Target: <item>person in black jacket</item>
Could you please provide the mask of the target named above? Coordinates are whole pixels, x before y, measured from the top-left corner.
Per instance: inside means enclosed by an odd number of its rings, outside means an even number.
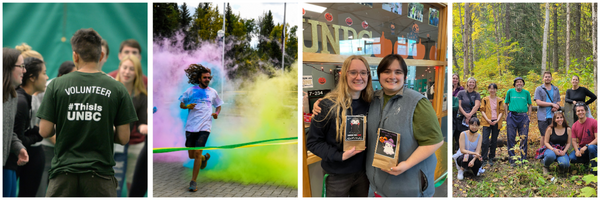
[[[579,86],[579,77],[575,75],[574,74],[571,81],[572,85],[572,89],[567,89],[565,97],[565,102],[573,105],[573,113],[574,113],[575,108],[574,104],[575,105],[579,102],[585,102],[586,111],[587,118],[593,118],[593,117],[589,108],[589,104],[593,103],[597,98],[595,94],[586,88],[581,86]],[[568,125],[572,125],[572,123],[578,120],[577,114],[573,114],[573,119],[573,121]],[[585,101],[586,97],[591,97],[586,101]]]
[[[15,118],[14,131],[23,143],[27,150],[29,157],[29,162],[26,164],[17,168],[17,176],[19,179],[19,197],[35,197],[40,183],[43,172],[45,159],[43,150],[39,142],[43,139],[39,133],[39,127],[35,124],[31,124],[31,108],[32,94],[45,91],[46,85],[48,78],[46,74],[46,67],[43,61],[37,58],[29,57],[24,60],[24,65],[27,72],[23,75],[22,84],[16,89],[18,96],[17,112]],[[9,162],[4,168],[17,167],[15,162]],[[16,161],[17,157],[12,155],[7,159]],[[9,163],[14,163],[14,166],[9,166]]]
[[[309,132],[306,141],[306,145],[309,150],[322,159],[321,166],[326,174],[325,179],[326,197],[368,197],[369,182],[365,171],[366,153],[363,151],[358,151],[354,146],[351,150],[343,151],[343,131],[346,126],[346,121],[344,116],[351,115],[367,115],[373,94],[372,79],[370,73],[369,66],[365,58],[361,56],[350,56],[345,60],[343,64],[339,81],[335,89],[326,95],[318,107],[322,107],[322,114],[315,116],[311,123]]]

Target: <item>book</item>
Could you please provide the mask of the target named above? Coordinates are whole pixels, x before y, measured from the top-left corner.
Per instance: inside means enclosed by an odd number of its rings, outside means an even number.
[[[344,136],[343,151],[351,150],[354,146],[356,150],[365,150],[366,144],[366,127],[367,117],[363,115],[346,115],[345,118],[346,124],[344,132]]]
[[[385,171],[389,171],[391,167],[395,167],[398,162],[398,157],[400,141],[400,134],[380,128],[377,130],[378,135],[374,155],[373,163],[372,166],[377,167]]]

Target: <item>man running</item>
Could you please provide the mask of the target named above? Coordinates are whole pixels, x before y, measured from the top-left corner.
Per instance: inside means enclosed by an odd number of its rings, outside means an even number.
[[[217,119],[220,112],[223,102],[219,97],[216,90],[208,86],[212,78],[210,69],[198,64],[191,64],[185,71],[189,83],[194,85],[186,90],[179,98],[180,102],[180,108],[189,110],[186,125],[186,147],[204,147],[211,131],[212,118]],[[197,191],[197,185],[196,180],[200,169],[204,169],[211,154],[202,155],[202,150],[188,150],[189,158],[194,160],[192,179],[190,183],[189,191],[193,192]],[[212,107],[217,108],[213,114]]]

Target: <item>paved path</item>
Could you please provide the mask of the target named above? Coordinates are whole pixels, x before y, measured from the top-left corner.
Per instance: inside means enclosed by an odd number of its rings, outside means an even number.
[[[188,190],[191,173],[191,169],[183,167],[182,163],[165,163],[155,162],[153,165],[153,196],[156,197],[297,197],[298,193],[298,189],[287,186],[280,186],[272,184],[265,184],[261,185],[253,184],[245,185],[240,183],[230,182],[225,182],[210,180],[202,180],[202,174],[198,175],[198,192],[189,192]]]

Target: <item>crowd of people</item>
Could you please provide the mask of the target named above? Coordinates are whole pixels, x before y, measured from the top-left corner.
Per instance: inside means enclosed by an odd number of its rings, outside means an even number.
[[[460,77],[454,73],[452,90],[455,103],[453,113],[453,136],[457,153],[453,157],[458,169],[457,179],[463,180],[465,171],[470,171],[478,176],[485,172],[482,166],[488,165],[493,166],[496,160],[496,153],[499,131],[502,127],[504,121],[506,121],[507,143],[510,166],[527,163],[529,123],[532,112],[532,101],[530,92],[524,89],[525,81],[522,77],[518,77],[513,80],[513,88],[508,89],[504,98],[497,96],[498,86],[494,83],[489,84],[488,88],[489,96],[482,98],[477,91],[477,80],[472,77],[468,79],[466,89],[460,85]],[[592,116],[588,105],[596,100],[596,95],[585,87],[579,86],[579,77],[574,75],[571,80],[572,87],[565,92],[564,106],[560,107],[561,95],[558,87],[552,85],[552,73],[544,71],[542,84],[536,88],[533,98],[537,105],[537,114],[538,128],[540,132],[540,145],[536,152],[536,158],[541,160],[544,165],[542,170],[544,174],[548,174],[550,165],[557,161],[559,171],[566,171],[571,163],[578,163],[591,164],[590,173],[597,173],[594,169],[598,163],[592,159],[597,158],[597,122]],[[477,112],[481,112],[481,123],[477,117]],[[483,126],[482,135],[478,133],[480,126]],[[521,141],[515,141],[518,134]],[[520,144],[519,148],[514,148],[517,143]],[[517,149],[519,154],[514,154]]]
[[[143,75],[141,63],[141,48],[138,42],[132,39],[124,41],[121,45],[118,56],[120,61],[119,68],[108,75],[101,70],[108,58],[109,52],[108,44],[94,29],[79,29],[70,40],[73,52],[64,52],[72,55],[74,61],[65,61],[58,68],[58,76],[50,81],[45,69],[57,69],[48,65],[41,54],[24,43],[14,48],[3,48],[3,159],[3,197],[34,197],[38,196],[59,197],[86,196],[90,197],[117,196],[117,181],[113,168],[115,164],[115,144],[128,146],[127,185],[133,185],[128,189],[130,197],[143,197],[147,190],[147,165],[145,155],[147,140],[145,136],[148,132],[146,79]],[[135,163],[138,159],[144,161]]]

